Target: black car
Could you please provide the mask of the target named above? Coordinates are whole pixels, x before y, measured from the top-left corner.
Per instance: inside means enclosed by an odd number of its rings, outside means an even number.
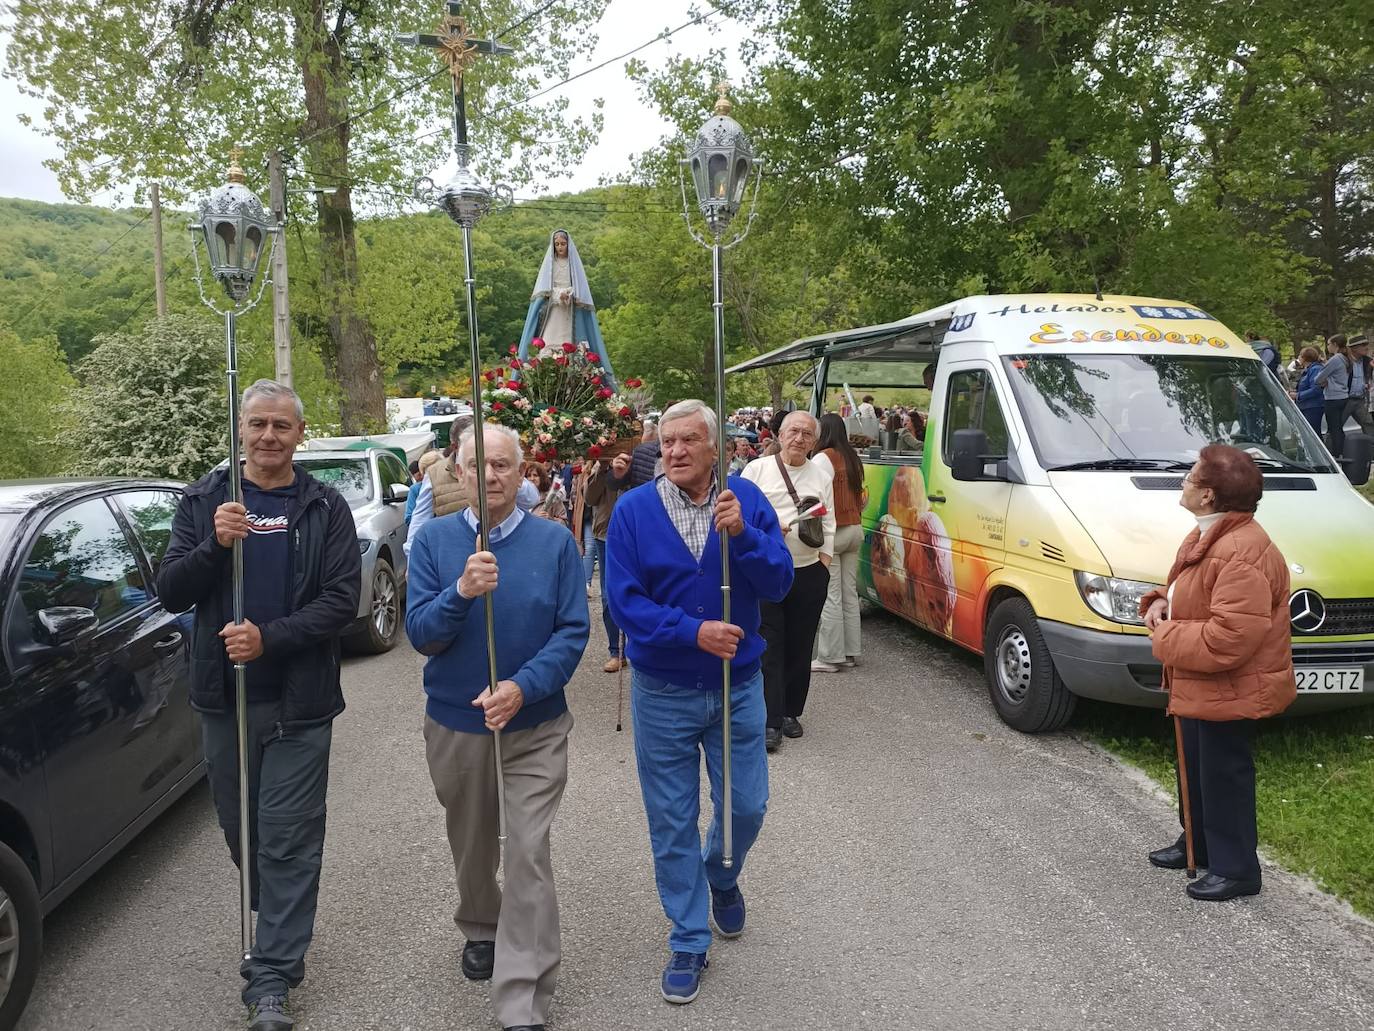
[[[154,584],[181,491],[179,484],[149,480],[0,482],[0,1029],[13,1026],[28,999],[40,961],[43,917],[204,775],[204,764],[197,722],[188,704],[190,614],[172,615],[157,602]]]

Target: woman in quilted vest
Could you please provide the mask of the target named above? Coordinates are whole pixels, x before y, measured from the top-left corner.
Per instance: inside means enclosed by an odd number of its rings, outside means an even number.
[[[1163,664],[1170,714],[1181,717],[1196,862],[1209,871],[1185,889],[1194,899],[1219,901],[1260,892],[1261,873],[1256,851],[1255,771],[1250,744],[1256,720],[1283,712],[1296,697],[1289,614],[1290,585],[1287,564],[1254,515],[1263,490],[1263,477],[1252,458],[1240,449],[1214,443],[1204,448],[1184,481],[1181,504],[1195,516],[1198,524],[1183,541],[1165,586],[1142,598],[1141,610],[1152,638],[1153,653]],[[1149,853],[1153,865],[1174,870],[1187,866],[1182,835],[1175,844]]]

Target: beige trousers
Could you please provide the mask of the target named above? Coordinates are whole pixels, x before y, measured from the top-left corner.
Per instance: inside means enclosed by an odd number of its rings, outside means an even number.
[[[561,961],[559,917],[551,860],[550,832],[567,780],[568,735],[574,721],[568,713],[525,730],[502,733],[508,836],[504,859],[504,891],[496,880],[500,856],[493,736],[455,732],[426,717],[424,728],[427,762],[436,793],[446,812],[446,830],[454,860],[459,898],[454,920],[468,940],[496,942],[491,994],[495,1016],[503,1027],[546,1023]]]
[[[834,664],[843,663],[847,657],[859,657],[861,653],[859,599],[857,589],[858,566],[864,537],[862,525],[851,525],[837,528],[826,601],[822,613],[816,640],[815,658]]]

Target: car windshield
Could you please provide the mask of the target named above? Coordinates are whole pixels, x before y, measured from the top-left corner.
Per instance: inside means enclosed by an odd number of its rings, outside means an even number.
[[[1275,379],[1259,361],[1218,356],[1102,355],[1027,354],[1005,358],[1008,376],[1040,460],[1046,468],[1167,468],[1192,464],[1203,447],[1215,441],[1247,450],[1263,469],[1276,471],[1337,472],[1321,441]]]
[[[298,452],[296,458],[297,463],[305,467],[312,476],[339,491],[350,506],[369,501],[373,498],[373,485],[368,460],[364,457],[357,459],[306,459]]]

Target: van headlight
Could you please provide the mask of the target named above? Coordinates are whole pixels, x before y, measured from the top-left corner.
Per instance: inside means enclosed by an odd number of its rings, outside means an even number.
[[[1158,584],[1116,578],[1100,574],[1076,571],[1075,578],[1081,596],[1090,609],[1107,619],[1124,624],[1143,625],[1144,621],[1139,612],[1140,603],[1145,595],[1160,588]]]

